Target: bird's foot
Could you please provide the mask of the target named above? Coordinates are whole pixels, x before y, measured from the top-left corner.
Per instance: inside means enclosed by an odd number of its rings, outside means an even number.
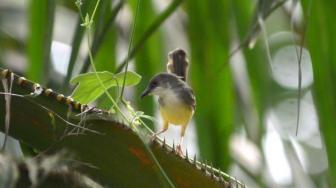
[[[150,142],[153,143],[156,137],[155,133],[154,136],[153,134],[150,138]]]
[[[181,155],[179,156],[183,157],[183,153],[181,145],[177,145],[176,150],[176,154]]]
[[[158,135],[159,134],[155,133],[150,137],[150,142],[153,143]]]
[[[150,142],[154,142],[154,141],[158,135],[159,135],[167,130],[167,128],[164,129],[156,133],[153,133],[152,137],[150,138]]]

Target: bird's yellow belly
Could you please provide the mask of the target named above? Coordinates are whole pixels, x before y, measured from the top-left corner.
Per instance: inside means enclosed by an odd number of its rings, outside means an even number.
[[[160,112],[163,119],[168,122],[175,125],[186,125],[189,121],[191,118],[193,114],[193,109],[187,106],[180,105],[178,106],[161,106],[160,108]]]

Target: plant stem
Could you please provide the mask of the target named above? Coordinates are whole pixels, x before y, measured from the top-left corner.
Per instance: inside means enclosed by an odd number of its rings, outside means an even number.
[[[103,42],[110,28],[118,13],[121,9],[123,6],[124,2],[125,1],[121,0],[115,7],[112,12],[112,13],[102,31],[99,35],[98,37],[93,40],[92,49],[91,48],[93,57],[95,57],[95,56]],[[84,73],[87,72],[90,66],[90,59],[91,58],[87,57],[81,69],[80,68],[80,73]]]
[[[127,57],[125,63],[125,69],[124,73],[125,72],[123,81],[120,95],[121,96],[121,100],[123,100],[123,96],[125,84],[126,78],[126,73],[128,69],[128,67],[129,57],[131,52],[134,36],[138,14],[140,8],[140,4],[141,0],[138,0],[136,5],[137,7],[135,13],[135,15],[132,28],[130,38],[128,50]]]
[[[98,0],[96,4],[93,12],[91,16],[90,23],[93,23],[93,21],[96,11],[98,7],[98,5],[99,5],[101,0]]]

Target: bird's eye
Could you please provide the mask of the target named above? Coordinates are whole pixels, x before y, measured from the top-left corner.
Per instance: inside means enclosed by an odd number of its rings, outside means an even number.
[[[153,86],[151,87],[156,87],[158,84],[156,81],[154,83],[153,81],[151,85]]]

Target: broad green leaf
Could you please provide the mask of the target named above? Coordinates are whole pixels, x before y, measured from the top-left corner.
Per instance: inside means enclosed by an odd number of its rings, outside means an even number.
[[[124,76],[124,72],[122,73],[114,74],[107,71],[101,72],[96,72],[103,83],[104,87],[102,87],[96,76],[96,73],[92,72],[84,74],[81,74],[77,76],[70,81],[71,84],[75,84],[78,83],[78,85],[74,91],[72,95],[73,99],[81,103],[86,104],[91,102],[95,100],[104,93],[104,88],[107,89],[117,86],[118,87],[122,87]],[[126,75],[125,86],[133,86],[139,83],[142,77],[136,73],[131,71],[127,71]]]

